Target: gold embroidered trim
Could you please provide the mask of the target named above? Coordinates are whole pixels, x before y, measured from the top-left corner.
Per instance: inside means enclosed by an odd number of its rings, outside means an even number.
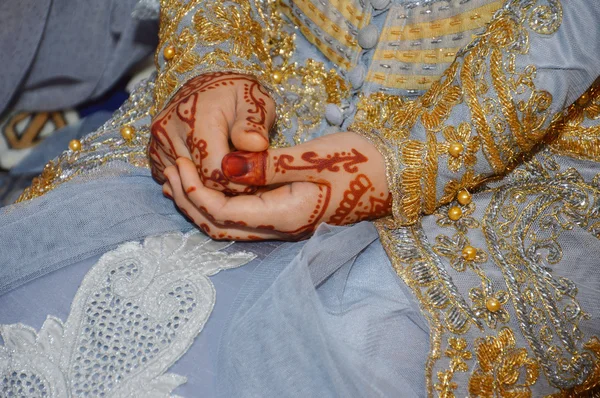
[[[429,214],[452,198],[459,188],[472,188],[491,175],[500,175],[508,170],[548,132],[547,125],[552,98],[549,93],[536,89],[533,81],[536,67],[530,66],[521,71],[516,70],[516,57],[529,51],[529,32],[526,28],[531,20],[531,12],[537,12],[532,3],[513,2],[496,14],[488,27],[446,71],[440,80],[434,83],[424,95],[415,101],[403,103],[394,113],[395,126],[408,138],[397,139],[383,133],[383,140],[397,149],[385,153],[397,157],[399,186],[391,186],[395,204],[393,208],[396,221],[404,225],[416,222],[422,213]],[[359,112],[370,100],[359,101],[357,117],[349,130],[358,130],[372,133],[386,127],[379,120],[368,117],[369,112]],[[459,105],[466,107],[470,113],[469,119],[475,134],[464,130],[472,128],[464,122],[458,126],[445,124],[451,113]],[[543,16],[548,22],[543,34],[550,34],[558,28],[563,9],[557,9],[556,14]],[[443,192],[435,192],[440,178],[446,179]],[[477,159],[485,156],[488,165],[478,164]],[[447,155],[448,162],[431,159]],[[462,133],[451,134],[450,127]],[[525,100],[515,101],[516,94]],[[474,170],[487,171],[481,175]],[[438,166],[448,164],[447,168]]]

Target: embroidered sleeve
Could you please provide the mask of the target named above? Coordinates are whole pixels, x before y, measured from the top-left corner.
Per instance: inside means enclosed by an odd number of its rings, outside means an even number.
[[[394,197],[393,214],[396,221],[404,225],[415,223],[421,214],[430,214],[438,207],[453,200],[460,191],[472,189],[490,177],[500,176],[510,170],[541,143],[548,132],[551,121],[580,96],[593,82],[599,73],[598,61],[600,34],[598,29],[579,22],[584,13],[587,21],[600,21],[600,5],[582,0],[571,1],[561,5],[560,0],[510,0],[495,16],[485,31],[460,53],[442,77],[426,94],[412,102],[380,93],[362,99],[354,124],[350,129],[370,139],[385,156],[388,183]]]
[[[216,71],[226,71],[254,75],[262,85],[273,93],[275,56],[284,55],[293,44],[293,37],[282,27],[284,23],[276,10],[275,2],[271,0],[161,0],[159,43],[155,56],[155,61],[158,72],[156,83],[152,114],[158,113],[183,84],[192,78],[201,74]]]

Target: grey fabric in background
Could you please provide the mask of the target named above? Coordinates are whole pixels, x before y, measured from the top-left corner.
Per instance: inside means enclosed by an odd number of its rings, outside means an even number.
[[[68,108],[99,97],[120,79],[131,67],[151,53],[157,45],[157,22],[134,19],[131,15],[138,0],[2,0],[0,6],[0,46],[3,56],[2,77],[0,81],[0,116],[9,108],[21,111],[56,110]]]

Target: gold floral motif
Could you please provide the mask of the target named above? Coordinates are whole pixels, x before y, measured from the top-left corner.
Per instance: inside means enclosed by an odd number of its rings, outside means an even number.
[[[435,384],[435,388],[441,398],[455,398],[455,394],[454,391],[458,388],[458,384],[453,379],[455,372],[466,372],[470,369],[465,361],[470,361],[473,357],[472,352],[467,349],[468,345],[467,341],[463,338],[459,337],[448,337],[448,347],[443,354],[450,359],[450,364],[449,369],[437,372],[438,379],[438,383]]]
[[[476,253],[475,257],[471,260],[464,255],[464,250],[469,244],[469,240],[461,233],[455,235],[451,238],[445,235],[438,235],[436,238],[436,243],[433,247],[434,251],[441,256],[448,258],[449,261],[452,268],[459,272],[463,272],[468,267],[477,267],[487,261],[487,254],[482,249],[475,249]]]
[[[493,293],[487,286],[480,288],[472,288],[469,292],[469,296],[473,303],[473,310],[476,316],[485,320],[487,324],[490,328],[495,329],[498,322],[503,323],[507,323],[510,319],[508,312],[502,307],[496,310],[490,309],[488,304],[491,300],[495,300],[502,306],[508,303],[509,295],[505,290],[499,290]]]
[[[438,143],[438,152],[444,154],[448,154],[448,169],[456,173],[463,165],[467,168],[474,166],[476,162],[476,153],[480,146],[479,136],[471,136],[471,128],[469,124],[463,121],[456,129],[454,126],[448,126],[441,131],[446,141],[444,142]],[[459,144],[464,148],[458,157],[448,153],[452,144]]]
[[[475,212],[476,207],[474,203],[469,203],[468,205],[460,207],[461,211],[461,217],[455,220],[451,219],[449,215],[449,206],[440,207],[435,214],[437,224],[441,227],[452,227],[464,234],[468,233],[468,229],[480,228],[480,222],[471,215]]]
[[[530,358],[525,348],[517,348],[514,332],[509,328],[502,328],[496,337],[492,336],[475,340],[475,347],[477,362],[477,368],[469,379],[469,394],[476,397],[488,398],[500,397],[505,398],[520,397],[527,398],[532,396],[531,386],[535,384],[539,376],[539,366],[534,359]]]

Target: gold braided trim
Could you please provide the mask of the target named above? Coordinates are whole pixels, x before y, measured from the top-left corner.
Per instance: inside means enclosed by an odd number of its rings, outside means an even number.
[[[410,50],[400,51],[379,49],[375,51],[373,58],[375,60],[394,60],[405,63],[415,63],[432,64],[449,63],[453,62],[460,48],[453,47],[451,48],[442,48],[431,50]]]
[[[316,26],[317,26],[326,33],[337,40],[339,42],[349,47],[352,51],[359,52],[361,49],[356,39],[348,33],[347,27],[340,27],[336,22],[332,21],[322,12],[315,6],[314,6],[310,0],[299,0],[294,3]]]
[[[330,61],[343,68],[349,70],[352,66],[351,62],[349,61],[313,34],[311,30],[306,27],[303,23],[290,9],[290,8],[282,4],[281,9],[284,15],[285,15],[296,25],[300,27],[300,30],[303,35],[308,41],[316,46]]]
[[[395,42],[401,40],[408,41],[457,34],[458,33],[476,29],[483,27],[490,21],[495,13],[503,5],[504,1],[497,1],[457,15],[453,17],[403,26],[393,26],[384,28],[380,40],[382,42]]]
[[[476,59],[480,57],[481,53],[475,50],[466,55],[462,67],[460,76],[463,87],[464,98],[471,112],[471,120],[482,141],[484,151],[490,164],[495,172],[499,174],[505,171],[505,166],[500,155],[500,152],[493,138],[489,124],[487,122],[484,111],[479,102],[473,74],[472,66]],[[478,50],[483,50],[480,46]]]
[[[357,1],[341,0],[329,0],[329,4],[333,5],[351,24],[355,26],[359,29],[368,24],[370,17],[370,13],[366,11],[362,11],[358,8],[362,8]]]

